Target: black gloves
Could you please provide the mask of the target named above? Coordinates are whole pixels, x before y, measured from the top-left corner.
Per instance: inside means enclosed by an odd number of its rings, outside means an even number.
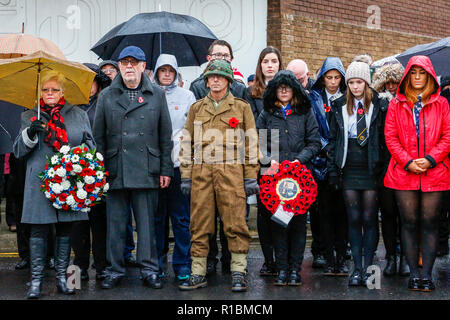
[[[339,177],[336,175],[330,175],[328,180],[328,184],[329,184],[331,190],[336,191],[338,191],[340,188],[339,181]]]
[[[181,179],[181,186],[180,184],[181,192],[184,194],[182,195],[188,196],[190,195],[192,187],[192,181],[193,180],[184,178],[185,179]]]
[[[254,194],[258,194],[259,192],[259,187],[257,183],[257,179],[251,179],[245,178],[244,180],[244,184],[245,192],[247,197],[252,195]]]
[[[46,131],[44,122],[40,120],[37,120],[33,121],[27,131],[28,137],[32,140],[33,140],[37,133],[40,132],[44,132]]]

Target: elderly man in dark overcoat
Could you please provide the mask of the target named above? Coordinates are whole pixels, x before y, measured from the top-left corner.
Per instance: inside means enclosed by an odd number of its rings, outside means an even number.
[[[119,64],[120,73],[114,80],[111,85],[100,93],[97,103],[97,109],[94,121],[94,136],[98,151],[105,155],[105,165],[109,175],[110,190],[106,199],[107,213],[107,258],[111,265],[107,268],[106,277],[102,283],[102,288],[107,289],[115,287],[124,276],[126,271],[123,254],[126,239],[127,209],[131,206],[135,217],[138,237],[137,261],[140,266],[144,285],[153,288],[162,288],[162,283],[158,276],[158,259],[156,245],[154,217],[158,202],[158,188],[167,188],[173,175],[173,166],[171,155],[173,144],[171,139],[172,131],[171,121],[164,92],[152,83],[145,74],[146,58],[144,53],[139,47],[129,46],[122,50],[119,56]]]

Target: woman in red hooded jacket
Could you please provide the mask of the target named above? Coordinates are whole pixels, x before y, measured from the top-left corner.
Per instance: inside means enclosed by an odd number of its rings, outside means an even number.
[[[450,151],[450,109],[447,100],[439,95],[440,89],[434,69],[429,58],[425,56],[414,56],[409,61],[402,79],[398,88],[397,95],[390,103],[385,124],[385,132],[386,144],[392,156],[384,181],[386,187],[395,189],[397,201],[400,211],[402,222],[402,241],[405,247],[407,260],[410,267],[410,278],[408,284],[409,290],[428,291],[433,291],[435,287],[431,275],[437,251],[439,206],[444,190],[450,190],[450,160],[448,156]],[[420,240],[423,254],[423,268],[420,276],[418,267]]]

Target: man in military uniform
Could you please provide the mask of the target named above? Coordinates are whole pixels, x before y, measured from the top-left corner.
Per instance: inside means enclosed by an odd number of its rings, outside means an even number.
[[[191,249],[192,265],[190,278],[179,285],[180,290],[191,290],[207,286],[206,276],[207,258],[209,250],[209,236],[214,233],[215,207],[217,207],[224,225],[224,229],[231,255],[232,291],[247,291],[246,277],[247,257],[250,239],[249,231],[245,220],[246,212],[246,197],[259,192],[256,178],[258,173],[258,139],[253,115],[249,104],[244,100],[234,97],[230,90],[230,86],[233,81],[233,72],[230,64],[223,60],[213,60],[208,65],[204,73],[204,78],[210,90],[207,96],[191,106],[182,136],[180,157],[181,165],[182,191],[186,193],[192,192],[196,196],[191,198]]]

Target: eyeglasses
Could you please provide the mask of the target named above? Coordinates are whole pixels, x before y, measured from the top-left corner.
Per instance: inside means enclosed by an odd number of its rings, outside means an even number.
[[[292,90],[292,88],[287,86],[281,86],[277,88],[277,92],[284,92],[282,91],[291,92]]]
[[[106,74],[111,73],[115,73],[117,72],[116,69],[112,68],[107,68],[109,69],[103,69],[102,72],[104,72]]]
[[[49,92],[54,93],[62,91],[60,90],[62,89],[48,88],[43,88],[40,90],[44,93],[48,93]]]
[[[223,59],[227,60],[231,59],[231,55],[230,54],[214,53],[215,54],[211,54],[211,58],[212,57],[216,59]]]
[[[121,62],[120,63],[124,66],[128,66],[128,64],[131,64],[134,68],[139,62],[141,62],[135,59],[123,59],[119,61]]]

